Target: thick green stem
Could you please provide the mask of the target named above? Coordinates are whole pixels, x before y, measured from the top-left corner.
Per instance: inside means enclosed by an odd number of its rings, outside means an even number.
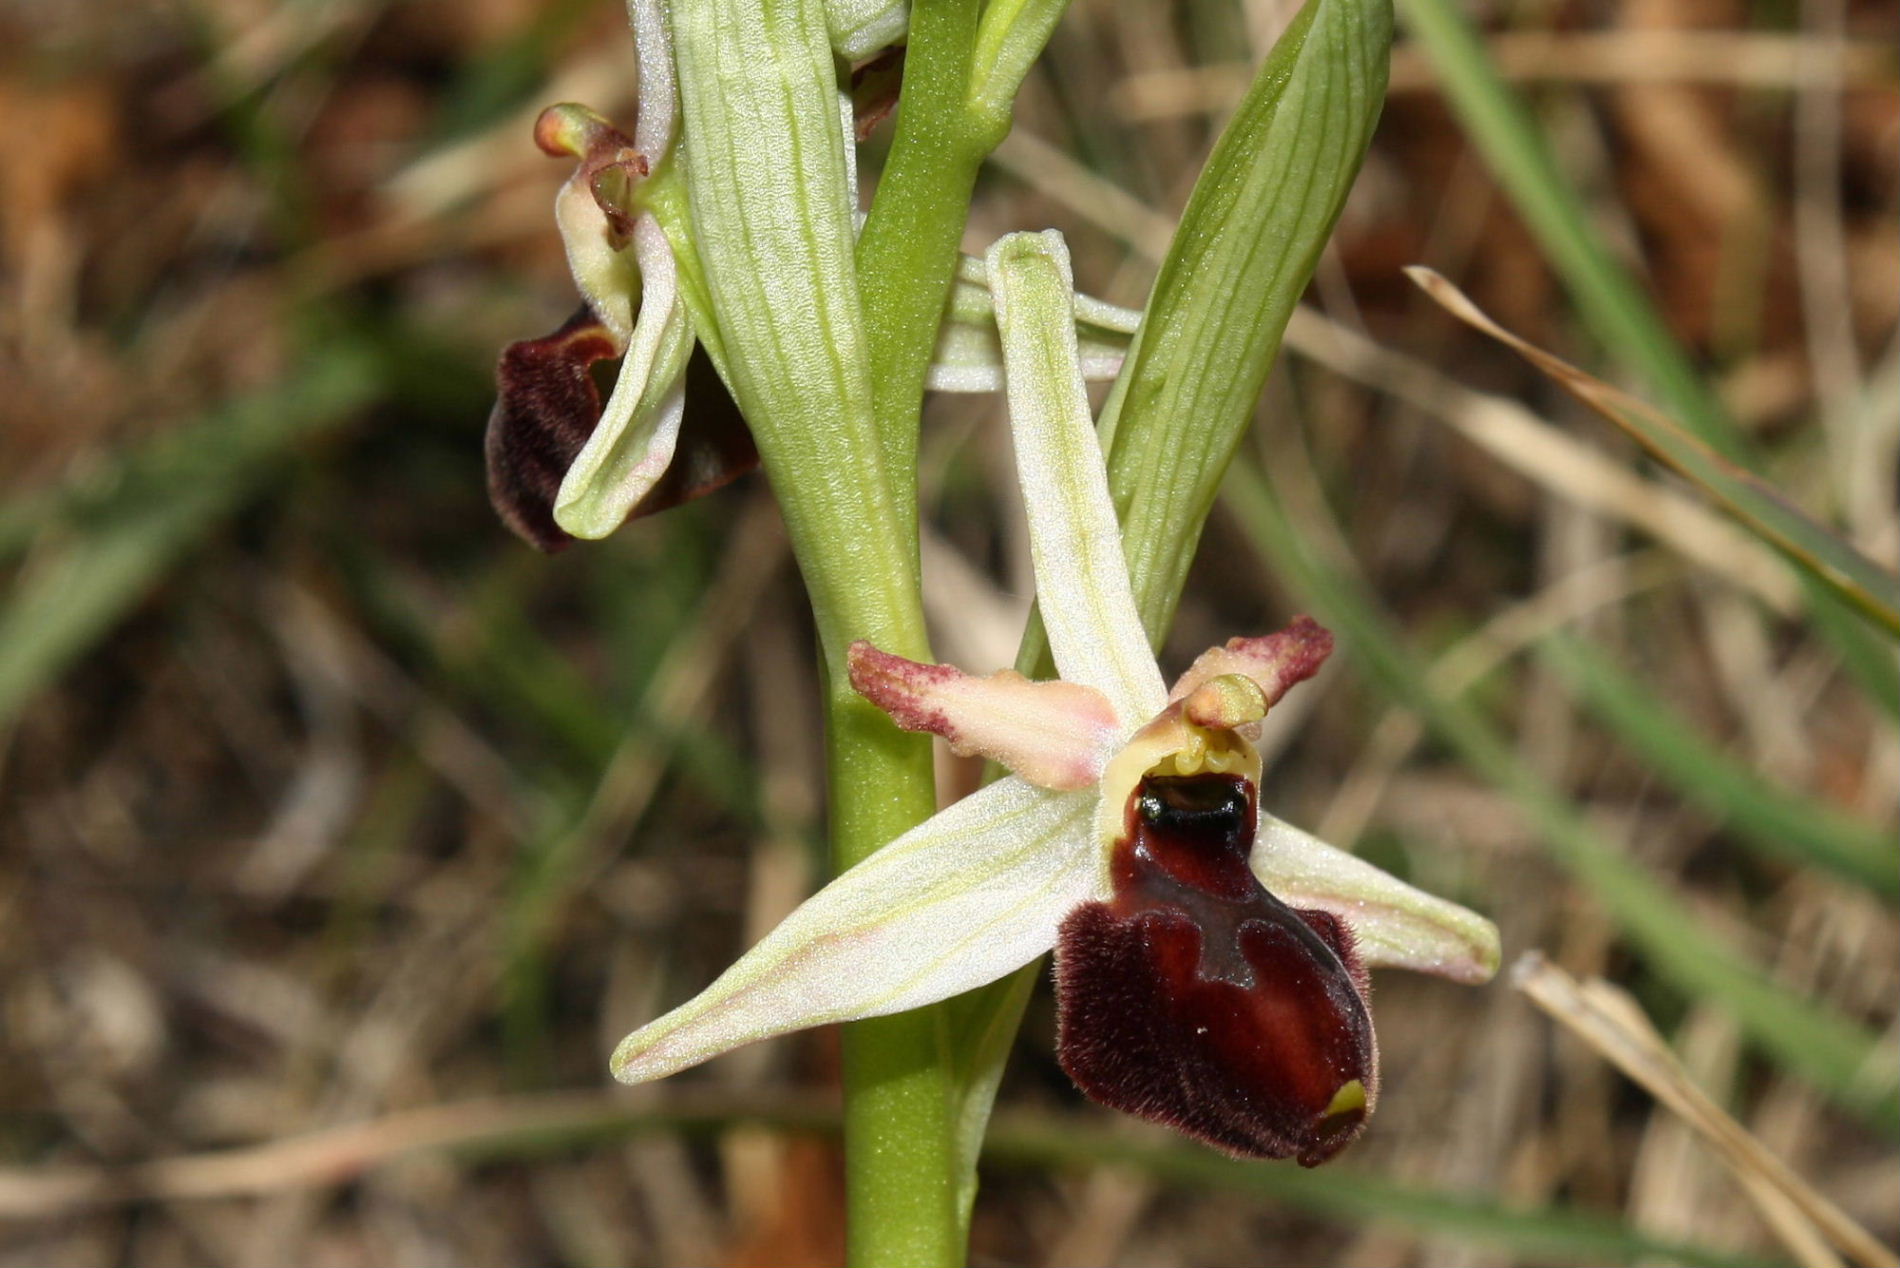
[[[966,109],[972,58],[981,6],[976,0],[917,0],[913,7],[896,131],[857,249],[860,294],[865,316],[878,430],[898,506],[914,536],[916,458],[924,384],[954,272],[977,173],[994,140],[973,130]]]
[[[753,432],[810,595],[825,663],[834,863],[842,872],[933,813],[934,793],[928,739],[902,733],[849,688],[844,661],[852,640],[863,639],[907,658],[929,659],[918,581],[912,463],[886,462],[877,421],[869,338],[859,296],[832,56],[818,3],[706,0],[669,11],[681,92],[686,207],[654,207],[671,230],[691,226],[680,275],[687,302]],[[846,1030],[846,1137],[853,1264],[951,1266],[963,1258],[942,1024],[933,1010],[853,1025]],[[931,327],[944,297],[932,298]]]
[[[867,1268],[884,1265],[955,1266],[964,1260],[964,1231],[957,1207],[957,1167],[942,1004],[908,1013],[851,1023],[843,1031],[849,1263]],[[887,719],[844,685],[836,683],[828,693],[828,743],[834,865],[842,871],[931,814],[935,810],[930,746],[927,737],[896,734]]]
[[[751,426],[812,600],[825,662],[834,864],[842,872],[930,815],[935,807],[928,740],[901,734],[845,682],[844,658],[852,640],[865,639],[898,655],[929,660],[918,581],[915,466],[922,397],[979,165],[1007,129],[1009,101],[1066,0],[1034,0],[994,10],[995,27],[983,31],[980,0],[915,0],[897,137],[861,240],[854,246],[825,22],[817,0],[703,0],[668,11],[682,96],[684,207],[657,188],[650,198],[681,259],[681,288],[696,325]],[[942,1006],[846,1026],[844,1037],[850,1260],[860,1266],[961,1264],[975,1150],[966,1146],[969,1101]],[[981,84],[973,83],[978,48],[984,49]]]
[[[957,259],[961,236],[982,151],[973,151],[957,128],[979,8],[973,0],[920,0],[913,10],[898,129],[857,249],[878,434],[904,540],[916,543],[916,458],[925,377]],[[849,1258],[852,1265],[957,1265],[964,1261],[966,1234],[959,1206],[954,1097],[946,1051],[945,1005],[849,1024],[843,1034]],[[834,865],[840,872],[935,811],[929,741],[909,735],[892,744],[890,722],[841,683],[829,695],[828,739]]]

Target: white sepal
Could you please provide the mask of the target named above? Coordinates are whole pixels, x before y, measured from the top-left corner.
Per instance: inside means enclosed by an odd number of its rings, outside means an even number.
[[[632,252],[616,249],[612,241],[608,219],[596,201],[588,181],[577,174],[564,183],[556,197],[555,214],[573,280],[593,313],[605,326],[618,347],[625,348],[633,336],[636,312],[642,292],[642,278]]]
[[[961,257],[926,381],[928,390],[963,393],[998,392],[1004,387],[1003,356],[995,322],[995,313],[984,262],[968,255]],[[1119,372],[1141,314],[1079,293],[1073,297],[1079,361],[1083,378],[1089,382],[1111,382]]]
[[[828,32],[833,50],[848,63],[861,61],[884,48],[903,41],[907,32],[909,17],[908,0],[826,0],[825,9]]]
[[[957,803],[886,846],[811,897],[697,997],[623,1039],[611,1060],[612,1073],[624,1083],[659,1078],[745,1044],[802,1028],[909,1010],[985,985],[1050,949],[1061,919],[1080,902],[1101,897],[1098,862],[1083,830],[1094,804],[1090,793],[1053,794],[1008,777]]]
[[[679,111],[673,48],[665,10],[665,0],[628,0],[628,13],[635,40],[638,74],[637,113],[634,140],[635,148],[646,157],[650,167],[657,169],[668,153],[673,143]]]
[[[1166,692],[1136,608],[1104,465],[1081,376],[1074,323],[1074,288],[1067,249],[1058,233],[1007,235],[992,246],[985,261],[1005,360],[1009,414],[1030,535],[1040,610],[1060,677],[1102,690],[1129,731],[1153,717],[1165,703]]]
[[[1495,975],[1501,956],[1498,930],[1490,921],[1458,905],[1421,891],[1364,861],[1262,811],[1250,864],[1261,884],[1292,907],[1323,910],[1339,917],[1351,928],[1362,961],[1370,967],[1394,967],[1435,974],[1466,983],[1482,983]]]

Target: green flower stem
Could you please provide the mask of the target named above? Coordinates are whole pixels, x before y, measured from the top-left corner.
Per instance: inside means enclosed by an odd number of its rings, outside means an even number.
[[[848,1208],[848,1262],[866,1268],[887,1265],[952,1268],[963,1261],[965,1232],[958,1205],[955,1123],[945,1043],[944,1004],[910,1012],[856,1022],[843,1027],[845,1156]],[[826,700],[833,863],[840,872],[935,812],[929,738],[902,734],[844,683],[833,680]]]
[[[856,250],[878,436],[905,542],[916,543],[915,473],[924,381],[958,259],[960,242],[978,170],[991,145],[974,135],[964,111],[980,6],[975,0],[917,0],[913,7],[897,131]],[[853,1264],[955,1265],[963,1261],[966,1235],[956,1134],[957,1114],[947,1047],[946,1005],[850,1024],[843,1031],[849,1258]],[[833,684],[828,727],[835,864],[842,870],[934,812],[929,741],[892,746],[889,721],[842,684]]]
[[[857,246],[857,267],[879,441],[905,541],[916,541],[915,470],[925,379],[956,270],[972,192],[981,164],[1006,133],[1015,90],[1067,0],[994,8],[986,23],[978,0],[914,0],[896,132]],[[958,1002],[845,1027],[846,1150],[851,1262],[864,1265],[945,1265],[963,1262],[977,1151],[1001,1062],[982,1041],[989,1030],[959,1024]],[[889,723],[847,690],[832,697],[830,740],[835,854],[841,869],[933,812],[927,746],[919,746],[921,770],[888,745]]]
[[[875,409],[887,467],[914,538],[916,453],[925,378],[958,259],[960,243],[978,170],[995,141],[978,135],[966,108],[981,4],[976,0],[917,0],[913,6],[896,130],[857,248],[860,296],[865,314]]]
[[[985,6],[977,0],[913,0],[895,135],[857,246],[860,297],[865,317],[878,430],[899,506],[914,534],[916,453],[925,379],[948,299],[975,183],[982,163],[1007,134],[1017,90],[1069,0],[1021,0]]]
[[[684,208],[658,190],[651,204],[677,245],[689,236],[692,258],[681,260],[682,294],[747,420],[777,495],[813,608],[825,665],[833,866],[844,871],[935,811],[929,738],[901,733],[850,688],[843,659],[859,638],[906,657],[929,660],[918,575],[913,474],[921,366],[907,388],[890,386],[893,336],[902,355],[920,339],[927,358],[948,287],[973,169],[956,198],[947,198],[935,163],[911,161],[889,204],[930,222],[926,250],[910,244],[901,215],[887,244],[901,257],[881,264],[869,323],[862,302],[831,51],[818,4],[708,0],[671,10],[681,89]],[[963,1260],[954,1109],[940,1008],[845,1027],[845,1122],[851,1263],[949,1268]],[[924,5],[928,48],[944,49],[969,19],[947,2]],[[878,402],[910,421],[906,429],[879,428]],[[930,110],[916,110],[912,130],[931,137]],[[887,452],[881,431],[908,430],[909,439]],[[953,58],[945,75],[954,91],[962,75]],[[960,165],[976,163],[955,145],[946,151]]]

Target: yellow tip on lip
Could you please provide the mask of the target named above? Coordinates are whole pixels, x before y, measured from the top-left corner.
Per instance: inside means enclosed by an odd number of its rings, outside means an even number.
[[[1335,1094],[1322,1116],[1326,1118],[1362,1111],[1366,1108],[1367,1102],[1365,1087],[1361,1080],[1355,1079],[1341,1086]]]

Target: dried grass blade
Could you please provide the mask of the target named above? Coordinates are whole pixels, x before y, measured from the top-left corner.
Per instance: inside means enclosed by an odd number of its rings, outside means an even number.
[[[1659,410],[1526,341],[1495,322],[1453,284],[1430,269],[1414,266],[1405,271],[1431,298],[1461,320],[1511,348],[1714,499],[1748,529],[1786,555],[1797,568],[1829,587],[1890,633],[1900,636],[1900,580],[1786,499],[1779,491],[1718,453]]]
[[[1534,951],[1521,958],[1512,971],[1513,984],[1553,1018],[1568,1027],[1701,1135],[1741,1182],[1770,1225],[1805,1265],[1818,1262],[1805,1239],[1788,1227],[1784,1212],[1761,1200],[1765,1191],[1778,1195],[1854,1262],[1869,1268],[1900,1268],[1900,1258],[1827,1198],[1819,1193],[1703,1092],[1688,1076],[1663,1040],[1627,993],[1601,979],[1581,983]]]

